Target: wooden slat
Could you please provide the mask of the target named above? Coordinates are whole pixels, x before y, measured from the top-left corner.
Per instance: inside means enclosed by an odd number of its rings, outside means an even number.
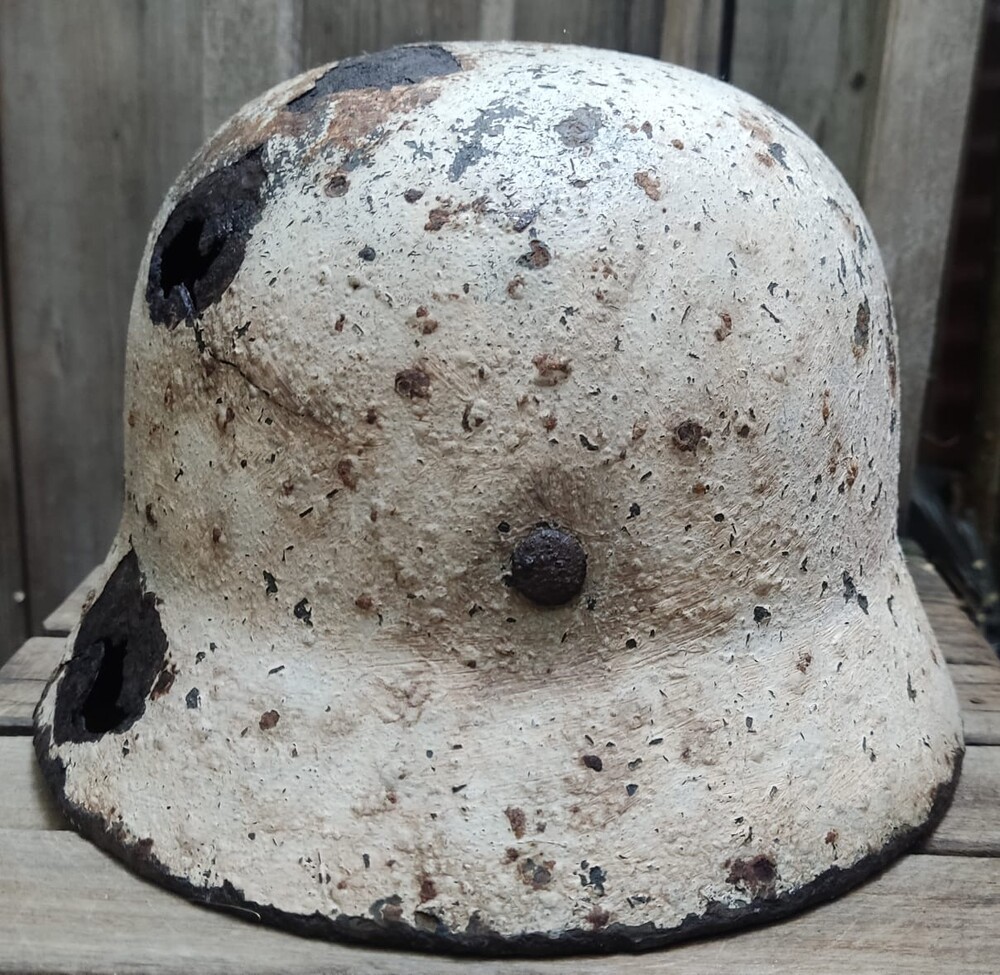
[[[29,639],[21,647],[0,670],[0,679],[7,680],[18,679],[47,680],[60,660],[66,640],[60,637],[38,637]]]
[[[11,408],[14,402],[12,384],[15,380],[7,360],[8,326],[6,315],[3,207],[0,203],[0,538],[4,539],[0,547],[0,666],[27,636],[27,617],[19,520],[18,480],[19,468],[16,457],[14,420]]]
[[[720,48],[723,5],[722,0],[665,0],[663,13],[659,55],[661,59],[712,75],[717,75],[720,67]]]
[[[943,601],[930,601],[924,604],[924,609],[946,660],[952,664],[967,664],[996,665],[998,661],[996,652],[954,600],[949,602]]]
[[[23,680],[17,679],[9,680],[0,678],[0,736],[16,734],[30,734],[32,727],[32,714],[46,683],[40,680]]]
[[[860,196],[878,241],[891,285],[899,331],[901,450],[900,508],[905,513],[916,458],[924,396],[937,316],[938,304],[983,9],[983,0],[889,0],[879,85]]]
[[[3,786],[0,790],[0,829],[37,830],[57,830],[68,829],[69,825],[57,808],[49,790],[42,778],[29,737],[0,737],[0,773]],[[3,890],[3,879],[0,873],[0,890]]]
[[[922,553],[915,553],[906,555],[906,561],[922,603],[932,602],[956,602],[957,596],[941,575]]]
[[[884,25],[885,3],[854,0],[740,0],[736,7],[731,64],[731,81],[782,111],[819,143],[858,193],[864,164],[864,134],[873,114]]]
[[[975,857],[916,856],[903,859],[875,880],[845,897],[779,925],[639,956],[538,961],[476,961],[359,950],[292,937],[196,907],[140,881],[71,832],[0,830],[0,882],[5,908],[0,914],[0,972],[84,971],[90,973],[150,971],[158,973],[298,973],[322,971],[331,975],[420,975],[458,973],[477,975],[613,975],[626,970],[634,975],[725,971],[756,975],[802,971],[849,972],[853,975],[938,973],[943,970],[958,975],[994,971],[1000,945],[996,916],[1000,906],[1000,874],[995,860]]]
[[[976,746],[967,749],[964,763],[956,794],[945,818],[921,849],[924,853],[1000,857],[1000,747]]]
[[[970,665],[953,668],[953,675],[962,713],[965,736],[967,744],[1000,745],[1000,683],[997,679],[999,671],[995,665]]]
[[[623,3],[608,2],[604,0],[547,0],[543,3],[532,0],[517,0],[515,16],[515,38],[527,40],[579,44],[622,50],[652,56],[659,56],[660,51],[663,16],[663,3],[639,0]]]
[[[96,565],[57,607],[43,621],[44,633],[55,636],[66,636],[79,621],[84,605],[89,602],[102,567]]]

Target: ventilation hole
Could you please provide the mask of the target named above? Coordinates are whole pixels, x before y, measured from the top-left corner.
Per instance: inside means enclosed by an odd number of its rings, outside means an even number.
[[[100,646],[101,656],[97,674],[93,684],[80,710],[86,731],[98,735],[102,735],[116,727],[126,718],[126,713],[118,703],[123,685],[125,652],[126,648],[124,643],[103,642]]]

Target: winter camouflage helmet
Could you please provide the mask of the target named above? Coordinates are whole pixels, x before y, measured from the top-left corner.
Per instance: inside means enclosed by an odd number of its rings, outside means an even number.
[[[840,175],[806,135],[748,94],[674,66],[618,53],[557,46],[456,44],[404,47],[318,69],[274,89],[226,123],[179,178],[154,222],[134,297],[126,366],[126,506],[101,582],[37,711],[37,749],[47,776],[77,828],[140,872],[198,901],[242,906],[290,930],[381,945],[501,953],[586,952],[652,946],[778,916],[844,891],[899,853],[939,818],[955,780],[963,748],[955,694],[896,544],[898,401],[895,324],[883,267],[866,219]]]

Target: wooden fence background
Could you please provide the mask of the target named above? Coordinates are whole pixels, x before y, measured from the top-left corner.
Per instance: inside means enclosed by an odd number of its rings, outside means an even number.
[[[123,341],[138,261],[150,222],[169,183],[209,133],[247,99],[308,66],[411,40],[475,38],[561,41],[624,49],[719,74],[773,104],[810,133],[839,165],[867,209],[887,263],[900,322],[905,484],[911,477],[984,0],[86,0],[0,0],[0,427],[0,663],[101,557],[116,526],[121,497]]]

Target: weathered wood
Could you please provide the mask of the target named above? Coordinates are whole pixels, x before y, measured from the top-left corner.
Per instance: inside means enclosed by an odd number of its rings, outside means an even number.
[[[30,739],[26,737],[0,737],[0,782],[4,783],[0,791],[0,829],[37,830],[57,830],[68,829],[69,825],[57,808],[49,790],[42,778]]]
[[[470,973],[479,975],[610,975],[626,968],[635,975],[737,970],[748,975],[800,971],[805,957],[811,970],[866,975],[877,973],[981,973],[993,970],[1000,943],[995,917],[1000,907],[1000,874],[993,859],[976,857],[914,856],[905,858],[876,879],[841,899],[780,924],[658,952],[622,957],[533,961],[451,959],[354,949],[300,939],[199,908],[139,880],[71,832],[0,830],[0,884],[6,909],[0,914],[0,972],[34,973],[72,970],[93,973],[140,970],[161,973],[290,973],[323,971],[331,975],[372,975]]]
[[[0,736],[15,734],[30,734],[32,727],[32,714],[44,688],[45,682],[40,680],[20,679],[9,680],[0,678]]]
[[[900,336],[899,349],[901,400],[900,417],[902,437],[900,496],[904,518],[917,452],[924,392],[926,385],[972,79],[984,0],[888,0],[885,40],[876,103],[860,195],[884,258],[892,291]]]
[[[967,744],[1000,745],[1000,681],[996,680],[1000,671],[995,665],[985,666],[969,665],[954,668],[953,675],[962,713],[964,732]]]
[[[945,659],[951,664],[970,664],[997,665],[997,654],[956,602],[932,601],[924,604],[924,609],[940,644]]]
[[[0,666],[20,644],[27,634],[27,619],[20,533],[20,505],[18,495],[18,466],[16,462],[14,417],[12,411],[14,400],[10,383],[14,381],[7,359],[8,326],[5,313],[5,297],[3,237],[3,206],[0,204],[0,536],[3,540],[0,550]]]
[[[619,4],[602,0],[550,0],[544,4],[532,0],[517,0],[515,18],[515,36],[519,39],[585,45],[616,49],[653,56],[659,56],[662,29],[663,7],[661,3],[651,3],[647,0],[628,0]]]
[[[7,680],[18,679],[47,680],[61,657],[65,639],[56,637],[29,638],[0,670],[0,679]]]
[[[737,4],[731,63],[731,81],[784,112],[819,143],[858,193],[864,164],[864,136],[873,112],[883,34],[885,4],[859,0],[799,0],[792,4],[779,0],[742,0]]]
[[[956,794],[946,816],[934,833],[923,845],[922,852],[928,853],[1000,857],[1000,747],[976,746],[967,749],[964,763]]]
[[[722,0],[665,0],[663,13],[659,55],[661,59],[712,75],[717,75],[719,71],[723,5]]]
[[[79,620],[84,606],[94,594],[96,581],[101,570],[101,566],[95,566],[70,593],[43,621],[43,629],[46,634],[57,636],[63,636],[69,633]]]
[[[304,63],[306,67],[369,51],[374,51],[397,44],[421,41],[436,41],[474,38],[478,35],[482,14],[478,0],[384,0],[378,3],[362,0],[335,3],[330,0],[304,0],[303,21]],[[494,31],[498,22],[509,37],[511,26],[510,11],[495,7],[490,12]]]

